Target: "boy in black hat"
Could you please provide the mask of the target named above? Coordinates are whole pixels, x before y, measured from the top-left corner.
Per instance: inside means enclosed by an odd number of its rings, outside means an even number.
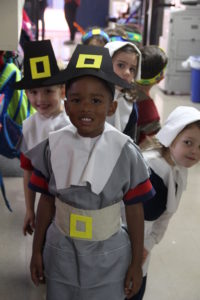
[[[123,300],[125,296],[129,297],[136,293],[141,283],[141,271],[143,240],[143,214],[142,201],[151,197],[154,193],[146,166],[140,153],[130,138],[120,132],[105,121],[107,116],[114,114],[116,107],[114,96],[115,84],[128,87],[127,83],[120,78],[113,72],[112,61],[107,48],[78,45],[74,52],[66,70],[48,80],[48,84],[55,80],[66,83],[66,97],[65,108],[72,124],[56,132],[50,134],[48,139],[40,144],[30,155],[34,160],[37,171],[31,179],[31,186],[42,193],[39,202],[31,263],[31,274],[33,282],[38,285],[45,275],[47,286],[47,300],[77,299],[88,300]],[[121,227],[120,216],[120,207],[121,199],[125,201],[129,234]],[[43,247],[46,230],[47,230],[44,251]]]
[[[31,104],[37,111],[35,114],[28,118],[23,123],[23,135],[19,145],[21,153],[20,158],[21,166],[24,170],[24,191],[26,207],[26,212],[24,220],[23,230],[24,236],[27,233],[32,234],[35,226],[35,214],[34,210],[35,198],[35,192],[28,188],[28,183],[33,170],[34,164],[27,156],[29,152],[33,150],[37,144],[47,137],[49,132],[58,129],[70,123],[63,109],[61,101],[65,94],[65,90],[64,85],[59,84],[55,81],[50,85],[46,85],[45,81],[53,75],[60,73],[56,61],[56,60],[50,40],[42,40],[44,41],[30,42],[25,44],[24,55],[24,77],[15,84],[15,89],[25,89],[26,93]]]

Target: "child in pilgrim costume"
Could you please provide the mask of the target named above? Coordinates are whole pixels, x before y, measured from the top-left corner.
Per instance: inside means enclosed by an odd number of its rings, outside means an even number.
[[[88,28],[85,33],[82,37],[82,43],[85,45],[102,46],[102,47],[107,43],[108,43],[110,39],[109,38],[108,34],[102,29],[98,27],[90,27],[92,28]]]
[[[195,108],[187,106],[179,106],[170,114],[163,126],[156,136],[162,147],[158,150],[142,152],[146,161],[150,167],[151,173],[150,177],[152,184],[156,191],[156,195],[144,204],[145,226],[143,265],[143,284],[138,294],[130,299],[134,300],[141,300],[143,297],[145,289],[147,274],[147,270],[150,258],[150,254],[153,247],[161,241],[166,231],[172,216],[174,215],[178,208],[183,191],[186,189],[187,179],[187,169],[197,164],[200,160],[200,111]]]
[[[150,91],[152,87],[160,82],[164,77],[164,71],[168,61],[167,55],[165,53],[159,46],[155,45],[147,45],[140,49],[142,55],[141,74],[141,79],[136,81],[135,86],[138,92],[137,103],[138,116],[137,127],[136,142],[140,147],[141,150],[145,150],[152,146],[152,143],[154,143],[154,135],[159,131],[161,127],[160,122],[160,117],[157,109],[153,100],[150,95]]]
[[[109,53],[112,58],[114,72],[125,81],[130,84],[135,80],[139,80],[141,75],[141,54],[139,49],[133,43],[125,41],[114,41],[106,44],[105,47],[109,49]],[[126,134],[135,140],[137,119],[138,117],[136,105],[136,99],[137,95],[135,89],[131,88],[128,90],[116,85],[115,96],[115,100],[117,101],[118,105],[116,112],[113,116],[107,118],[107,122],[108,122],[115,127],[120,131]]]
[[[143,211],[142,202],[150,198],[155,194],[149,179],[148,170],[137,147],[128,136],[123,134],[104,120],[115,112],[116,104],[114,97],[115,85],[128,87],[127,83],[120,78],[113,72],[112,62],[107,48],[82,45],[78,45],[75,50],[66,69],[47,82],[66,80],[66,97],[65,108],[72,124],[49,134],[49,138],[38,146],[35,152],[30,153],[37,169],[30,183],[33,188],[42,193],[39,201],[36,222],[31,263],[31,274],[33,282],[38,285],[45,275],[47,286],[47,300],[64,300],[68,299],[79,300],[123,300],[126,296],[131,297],[140,288],[143,241]],[[120,220],[120,204],[122,198],[126,206],[127,219],[129,234],[122,228]]]
[[[115,26],[114,28],[111,26],[110,26],[106,28],[105,27],[105,31],[109,36],[109,40],[110,42],[119,41],[128,41],[128,36],[126,32],[122,27],[123,26]]]
[[[59,71],[53,49],[50,40],[27,42],[24,47],[24,77],[15,84],[15,89],[25,89],[26,94],[31,104],[36,110],[37,112],[23,122],[23,134],[19,144],[19,148],[21,153],[20,158],[21,166],[24,170],[24,190],[26,210],[23,227],[24,236],[27,233],[32,234],[35,226],[35,211],[34,207],[36,195],[33,191],[28,188],[28,183],[32,173],[34,165],[27,155],[31,151],[35,148],[35,146],[48,137],[48,133],[61,128],[69,124],[69,120],[65,113],[63,103],[62,105],[62,100],[65,96],[65,89],[64,85],[58,84],[55,81],[53,84],[49,85],[44,84],[45,80],[58,73]]]

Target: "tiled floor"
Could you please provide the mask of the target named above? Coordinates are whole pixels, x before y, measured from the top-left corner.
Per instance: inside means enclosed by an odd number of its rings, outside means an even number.
[[[199,285],[200,279],[200,220],[199,216],[200,208],[200,183],[199,185],[200,164],[189,170],[188,189],[183,195],[179,210],[170,223],[168,230],[163,240],[152,252],[152,257],[150,265],[146,292],[144,300],[200,300],[200,289]],[[5,183],[8,195],[13,209],[13,214],[6,209],[0,196],[0,300],[41,300],[45,299],[45,286],[34,287],[30,280],[29,265],[31,252],[32,236],[24,237],[22,234],[22,226],[24,214],[24,202],[22,182],[22,178],[9,178],[5,178]],[[152,90],[152,94],[161,116],[162,122],[171,111],[178,105],[191,105],[200,109],[200,104],[195,104],[191,102],[189,96],[168,96],[164,94],[157,87]],[[52,40],[57,56],[61,59],[67,59],[74,47],[70,47],[63,46],[63,40],[65,40],[65,35],[63,32],[58,34],[54,31],[49,30],[48,35]]]

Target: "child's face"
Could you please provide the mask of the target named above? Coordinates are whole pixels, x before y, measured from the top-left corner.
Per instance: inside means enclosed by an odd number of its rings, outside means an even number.
[[[177,164],[183,166],[187,168],[189,168],[196,164],[200,159],[200,129],[195,125],[191,127],[182,131],[175,139],[170,147],[170,152],[172,156],[175,160]]]
[[[63,86],[59,85],[54,85],[56,86],[43,87],[26,90],[26,93],[29,100],[33,107],[42,115],[46,117],[50,117],[58,114],[61,110],[61,99],[63,99],[65,95],[65,89],[63,84]]]
[[[99,46],[104,47],[105,43],[103,40],[98,39],[94,37],[92,38],[91,38],[88,44],[89,45],[95,46]]]
[[[112,59],[114,72],[120,77],[124,80],[126,81],[130,84],[136,76],[137,75],[137,71],[138,59],[135,53],[128,53],[119,51],[118,53],[114,54],[114,55]]]
[[[93,138],[99,135],[103,132],[105,120],[107,116],[111,116],[115,112],[117,104],[111,99],[111,95],[102,81],[97,78],[90,76],[84,76],[77,80],[72,83],[67,91],[67,100],[65,103],[65,108],[68,115],[72,123],[77,129],[79,134],[84,137],[89,137]]]

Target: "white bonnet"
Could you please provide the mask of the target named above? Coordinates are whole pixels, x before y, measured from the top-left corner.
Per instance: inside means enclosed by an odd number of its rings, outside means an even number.
[[[136,51],[137,52],[139,57],[138,62],[138,67],[137,74],[135,80],[140,80],[141,78],[141,60],[142,58],[141,53],[137,46],[134,44],[130,42],[122,41],[115,41],[111,42],[108,42],[104,47],[108,48],[111,57],[112,57],[116,51],[117,51],[123,47],[127,45],[129,45],[133,47]]]
[[[179,106],[172,111],[168,117],[160,131],[156,134],[156,138],[158,139],[160,143],[166,147],[169,147],[178,134],[188,125],[196,121],[200,120],[200,111],[197,109],[193,107],[187,106]]]

